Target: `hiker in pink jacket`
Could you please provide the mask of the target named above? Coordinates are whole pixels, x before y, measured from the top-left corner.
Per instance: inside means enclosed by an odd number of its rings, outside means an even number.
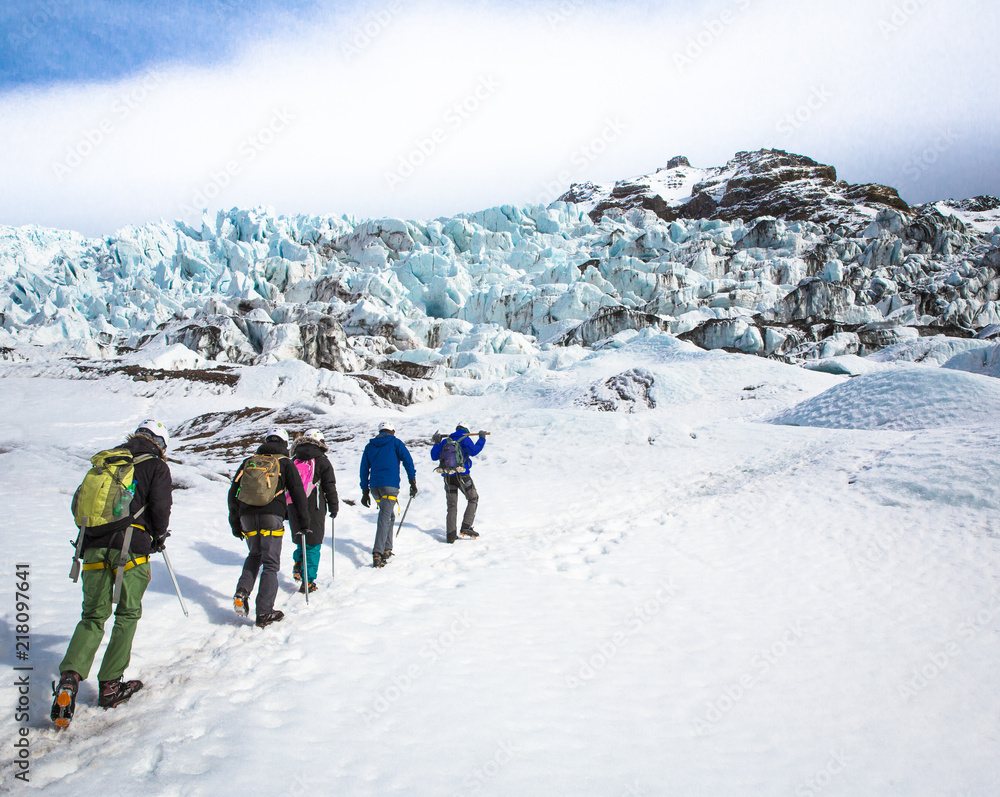
[[[311,429],[294,440],[291,450],[291,456],[300,474],[307,497],[308,518],[301,518],[295,510],[290,511],[289,522],[295,547],[293,555],[293,577],[302,583],[299,592],[316,591],[315,579],[317,575],[322,543],[325,532],[327,513],[332,520],[337,516],[339,505],[334,468],[325,454],[328,449],[322,431],[318,429]],[[306,579],[303,579],[302,567],[301,536],[305,534],[306,564]]]

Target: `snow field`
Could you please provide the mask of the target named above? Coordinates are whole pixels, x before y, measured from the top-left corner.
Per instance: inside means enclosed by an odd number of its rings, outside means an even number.
[[[485,387],[479,396],[452,396],[398,411],[378,410],[338,393],[335,407],[309,398],[315,385],[284,370],[280,393],[209,393],[177,383],[20,378],[13,366],[0,384],[0,491],[14,506],[32,506],[30,527],[11,528],[8,555],[32,562],[32,786],[53,794],[166,794],[706,794],[991,794],[1000,772],[995,756],[1000,700],[993,673],[1000,648],[994,451],[1000,434],[988,378],[915,366],[893,367],[850,379],[651,339]],[[245,552],[226,523],[225,494],[238,457],[219,452],[257,427],[237,419],[196,440],[178,435],[170,454],[177,483],[169,552],[192,616],[184,619],[162,563],[155,561],[128,673],[148,687],[113,713],[97,710],[95,675],[83,685],[77,715],[64,735],[50,729],[48,688],[79,614],[80,589],[69,581],[69,499],[93,450],[113,444],[145,417],[159,416],[173,428],[204,413],[234,411],[250,405],[301,418],[291,429],[319,426],[344,439],[330,446],[341,496],[357,501],[360,452],[380,420],[390,414],[415,459],[420,487],[386,569],[370,568],[375,512],[342,504],[336,524],[336,581],[330,581],[329,533],[309,607],[290,578],[291,542],[285,541],[278,603],[287,620],[261,631],[232,614],[231,597]],[[472,471],[481,496],[477,539],[444,546],[444,495],[428,454],[429,436],[460,421],[493,432]],[[630,392],[612,413],[586,406],[593,385],[634,368],[652,374],[654,408]],[[253,368],[246,384],[278,387],[274,369]],[[888,403],[897,428],[864,428]],[[813,423],[796,427],[767,421],[791,415]],[[0,736],[12,736],[12,712],[3,713]]]

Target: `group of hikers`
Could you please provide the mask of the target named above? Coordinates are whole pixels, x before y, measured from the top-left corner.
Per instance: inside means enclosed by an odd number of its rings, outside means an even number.
[[[172,482],[166,456],[171,434],[161,422],[152,419],[142,422],[121,446],[94,455],[91,469],[73,497],[74,520],[79,529],[71,578],[82,577],[83,601],[81,616],[59,668],[60,680],[53,687],[52,721],[60,728],[68,727],[74,713],[80,682],[88,677],[110,615],[116,618],[98,674],[98,706],[107,709],[119,706],[144,686],[140,680],[124,680],[143,597],[150,580],[150,555],[165,551],[172,501]],[[255,604],[256,626],[262,628],[283,619],[283,613],[275,608],[282,541],[287,520],[295,546],[292,572],[301,593],[314,593],[327,517],[336,518],[340,507],[335,477],[323,431],[313,428],[291,440],[287,430],[272,426],[253,455],[241,462],[228,491],[229,524],[233,535],[246,543],[248,551],[232,602],[237,615],[249,616],[250,596],[260,575]],[[373,496],[379,509],[372,555],[374,568],[383,567],[393,555],[393,526],[400,488],[400,467],[407,473],[410,500],[418,493],[413,459],[391,422],[383,422],[363,451],[360,468],[361,505],[369,509]],[[479,537],[473,527],[479,496],[470,473],[472,458],[483,450],[488,432],[479,431],[475,442],[467,425],[459,423],[450,435],[433,434],[431,458],[438,461],[446,496],[446,543],[454,543],[459,536]],[[467,501],[460,528],[457,522],[458,493]]]

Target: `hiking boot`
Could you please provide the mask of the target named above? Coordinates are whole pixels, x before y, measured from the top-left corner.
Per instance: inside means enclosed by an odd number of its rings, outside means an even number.
[[[234,595],[233,602],[235,612],[241,616],[248,616],[249,612],[249,608],[248,593],[243,590],[237,590],[236,594]]]
[[[464,527],[460,529],[460,534],[465,537],[476,538],[480,535],[471,527]]]
[[[384,564],[381,552],[373,552],[373,568],[381,568]]]
[[[317,591],[317,587],[315,582],[309,582],[308,589],[309,593],[313,593]],[[305,582],[298,588],[298,593],[305,594],[306,588]]]
[[[302,567],[301,562],[294,562],[292,571],[292,575],[293,579],[297,582],[301,582],[303,580],[302,575]]]
[[[143,688],[143,683],[138,680],[123,681],[121,676],[117,680],[99,682],[99,693],[98,706],[105,709],[113,708],[125,702],[136,692]]]
[[[80,675],[72,670],[61,673],[58,686],[53,684],[54,699],[50,716],[51,720],[60,728],[64,729],[68,727],[75,711],[75,702],[80,680]]]
[[[389,558],[394,555],[391,549],[383,551],[382,560],[383,565],[387,564]]]
[[[281,621],[284,616],[283,612],[277,610],[261,615],[258,615],[256,619],[256,626],[262,628],[275,622]]]
[[[446,536],[446,543],[451,544],[453,544],[457,539],[457,534],[455,535],[450,535],[450,534]]]

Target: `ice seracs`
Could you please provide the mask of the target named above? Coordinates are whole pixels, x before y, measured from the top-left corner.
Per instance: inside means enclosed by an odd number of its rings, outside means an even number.
[[[0,228],[0,311],[5,357],[31,357],[77,340],[111,358],[124,351],[182,345],[206,360],[245,365],[298,359],[320,368],[356,373],[392,360],[436,363],[459,372],[468,366],[486,327],[504,354],[513,346],[520,355],[536,355],[549,345],[594,345],[624,330],[647,328],[685,336],[698,345],[796,361],[848,354],[864,355],[921,335],[971,336],[1000,321],[1000,202],[989,196],[910,208],[890,187],[842,183],[832,167],[780,150],[738,153],[724,168],[697,168],[679,156],[655,173],[606,186],[576,185],[551,205],[507,205],[435,220],[279,215],[266,208],[232,209],[194,225],[178,221],[125,228],[102,240],[36,227]]]

